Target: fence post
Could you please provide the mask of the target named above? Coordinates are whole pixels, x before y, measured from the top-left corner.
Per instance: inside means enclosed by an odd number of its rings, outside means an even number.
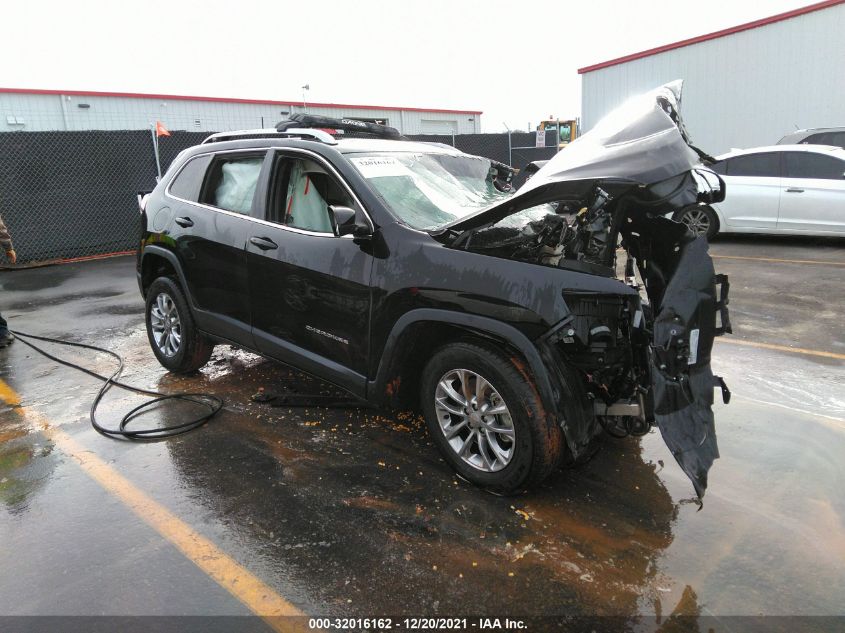
[[[508,166],[512,166],[513,163],[512,158],[512,146],[511,131],[508,127],[507,133],[508,137]]]
[[[160,181],[162,176],[157,136],[154,122],[151,126],[151,134],[153,145],[153,149],[155,157],[157,170],[157,177],[156,182]]]

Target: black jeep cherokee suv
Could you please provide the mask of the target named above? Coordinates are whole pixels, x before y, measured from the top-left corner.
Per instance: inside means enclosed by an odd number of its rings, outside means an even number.
[[[676,458],[702,496],[709,467],[717,455],[712,407],[715,380],[709,368],[713,337],[730,326],[705,241],[663,215],[685,206],[722,200],[724,183],[701,163],[702,155],[689,144],[678,114],[679,85],[667,85],[611,117],[557,155],[517,192],[511,191],[509,167],[444,146],[402,140],[392,128],[363,126],[383,138],[336,138],[320,128],[360,129],[356,122],[299,116],[280,123],[277,130],[219,134],[181,153],[142,205],[143,235],[138,260],[138,280],[146,302],[146,323],[151,346],[161,365],[174,372],[192,372],[207,362],[215,343],[232,344],[292,365],[380,405],[419,407],[444,458],[466,479],[490,489],[509,493],[540,482],[562,463],[583,456],[597,433],[642,434],[656,423]]]

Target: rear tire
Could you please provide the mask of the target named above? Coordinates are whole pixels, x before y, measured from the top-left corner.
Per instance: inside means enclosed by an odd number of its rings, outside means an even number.
[[[540,483],[559,466],[564,446],[562,431],[545,411],[533,381],[514,361],[491,348],[471,343],[460,342],[448,345],[436,351],[423,370],[421,378],[421,403],[429,433],[448,463],[464,478],[477,485],[498,493],[511,494]]]
[[[691,231],[697,235],[704,236],[708,241],[715,237],[718,232],[720,227],[718,218],[712,207],[705,205],[693,205],[675,212],[673,216],[673,220],[685,224]]]
[[[149,343],[160,364],[170,371],[176,373],[186,373],[194,371],[206,364],[215,346],[200,333],[195,324],[187,301],[178,283],[169,277],[159,277],[150,285],[146,295],[145,319]]]

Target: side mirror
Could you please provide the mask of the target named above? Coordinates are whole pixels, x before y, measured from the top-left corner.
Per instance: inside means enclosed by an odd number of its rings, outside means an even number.
[[[334,205],[329,205],[329,210],[333,231],[336,236],[352,235],[358,238],[369,237],[372,233],[372,229],[368,222],[354,209],[346,206]]]

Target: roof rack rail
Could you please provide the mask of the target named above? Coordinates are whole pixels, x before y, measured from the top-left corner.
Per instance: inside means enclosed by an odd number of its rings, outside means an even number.
[[[201,144],[246,138],[289,138],[293,137],[306,138],[317,140],[330,145],[336,145],[338,141],[323,129],[292,128],[281,131],[273,128],[266,128],[264,129],[258,129],[240,130],[216,133],[209,136],[203,140]]]
[[[300,129],[321,129],[336,130],[340,132],[351,132],[365,134],[385,139],[396,140],[407,140],[397,129],[389,126],[346,118],[338,118],[298,113],[278,123],[276,129],[280,132],[287,132],[293,128]]]

